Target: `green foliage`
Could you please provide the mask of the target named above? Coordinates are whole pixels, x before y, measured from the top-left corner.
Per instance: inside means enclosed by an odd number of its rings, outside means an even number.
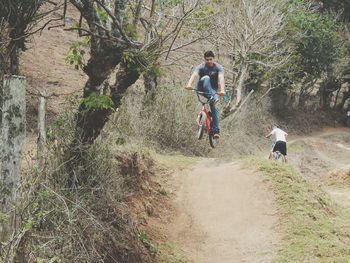
[[[329,9],[341,14],[341,16],[340,16],[344,21],[349,22],[350,18],[350,1],[346,0],[329,0],[325,1],[322,1],[325,9]]]
[[[171,243],[168,242],[158,245],[160,253],[159,252],[158,257],[161,263],[184,263],[189,262],[184,255],[184,252],[175,245]]]
[[[137,27],[135,25],[131,24],[127,24],[126,28],[125,29],[126,34],[133,39],[137,39],[139,37]]]
[[[59,115],[53,123],[49,125],[47,129],[46,134],[48,140],[53,140],[55,136],[54,135],[57,130],[58,127],[63,127],[65,124],[67,120],[64,115]]]
[[[50,259],[37,259],[35,263],[61,263],[62,261],[60,257],[56,256],[55,256]]]
[[[25,227],[27,230],[31,230],[33,227],[34,223],[35,223],[33,218],[31,216],[27,221],[25,225]]]
[[[82,99],[82,103],[85,107],[86,110],[96,110],[109,109],[113,109],[114,104],[113,103],[112,99],[108,96],[106,95],[102,95],[95,92],[93,92],[87,97]]]
[[[5,224],[9,219],[9,215],[7,214],[5,214],[0,211],[0,224]]]
[[[150,252],[153,256],[157,256],[155,255],[159,254],[159,250],[157,246],[152,243],[148,236],[147,232],[145,231],[141,231],[139,234],[139,239]]]
[[[124,145],[125,143],[125,139],[121,137],[118,137],[115,142],[117,146],[118,145]]]
[[[157,258],[161,263],[183,263],[188,262],[185,257],[183,251],[178,248],[173,244],[168,242],[156,245],[151,241],[146,231],[141,231],[139,234],[139,239],[150,252],[153,256]]]
[[[218,13],[217,6],[214,0],[208,4],[200,6],[194,13],[193,16],[194,19],[187,22],[192,29],[201,30],[209,29],[210,27],[214,25],[214,16]]]
[[[164,1],[166,5],[176,6],[177,5],[181,3],[183,1],[181,0],[168,0]]]
[[[158,54],[156,51],[150,50],[152,51],[143,50],[139,50],[137,51],[125,51],[123,54],[122,62],[129,68],[133,70],[135,70],[140,74],[141,74],[145,71],[157,66],[154,64],[157,60],[158,58]]]
[[[107,12],[102,8],[97,8],[97,13],[99,17],[102,21],[102,22],[106,23],[109,19],[109,16]]]
[[[84,43],[80,42],[74,42],[70,47],[67,55],[65,60],[67,64],[72,65],[73,65],[76,70],[82,69],[84,67],[85,61],[84,57],[85,53],[85,50],[83,49]]]
[[[296,51],[293,56],[291,63],[299,66],[300,70],[307,73],[312,78],[316,78],[336,61],[340,52],[341,38],[338,32],[339,26],[336,21],[335,16],[333,13],[322,14],[314,12],[309,12],[302,9],[288,15],[288,34],[290,37],[289,41],[295,45]]]

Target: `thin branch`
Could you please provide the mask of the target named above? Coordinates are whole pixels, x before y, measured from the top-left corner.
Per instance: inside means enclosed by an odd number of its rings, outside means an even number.
[[[257,102],[257,103],[261,102],[264,97],[271,91],[277,88],[278,87],[270,87],[259,99]]]
[[[234,107],[230,108],[231,109],[227,112],[225,112],[223,117],[222,118],[222,119],[226,119],[227,117],[231,116],[231,120],[235,118],[235,117],[238,113],[244,104],[248,101],[249,97],[253,94],[254,90],[251,90],[244,100],[243,101],[238,107]]]
[[[127,44],[133,47],[137,47],[141,46],[141,43],[134,41],[130,39],[129,38],[125,33],[121,25],[118,20],[105,5],[98,0],[93,0],[96,2],[103,8],[110,17],[117,28],[122,37]]]
[[[171,47],[166,51],[161,52],[161,54],[167,53],[167,57],[164,59],[167,60],[168,56],[169,53],[173,51],[175,51],[190,45],[204,39],[208,38],[210,35],[210,34],[203,37],[200,37],[188,42],[176,47],[172,48]]]
[[[166,61],[168,57],[173,45],[174,45],[175,42],[179,34],[184,23],[183,23],[179,26],[178,30],[175,35],[169,47],[167,54],[165,58]]]
[[[82,28],[66,28],[68,29],[64,29],[64,31],[79,31],[79,32],[81,31],[86,33],[86,35],[90,35],[95,37],[98,38],[106,40],[111,40],[111,39],[115,40],[124,44],[128,44],[125,41],[119,38],[118,38],[111,36],[105,37],[107,36],[103,36],[96,34],[89,30]]]

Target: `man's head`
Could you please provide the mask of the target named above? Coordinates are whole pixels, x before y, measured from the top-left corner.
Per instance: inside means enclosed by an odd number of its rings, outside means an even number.
[[[206,66],[211,67],[213,66],[214,62],[215,55],[214,55],[213,51],[207,51],[204,53],[204,57]]]
[[[279,128],[278,123],[277,125],[276,123],[272,125],[272,129],[274,129]]]

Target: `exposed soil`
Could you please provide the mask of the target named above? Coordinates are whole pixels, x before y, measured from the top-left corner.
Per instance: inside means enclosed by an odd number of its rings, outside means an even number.
[[[174,219],[167,223],[166,231],[170,240],[183,249],[190,261],[199,263],[212,262],[273,262],[281,242],[282,231],[278,225],[278,212],[275,205],[274,196],[269,190],[269,186],[257,172],[246,168],[242,168],[238,162],[227,162],[218,160],[208,159],[199,163],[191,170],[174,174],[175,201],[176,211]],[[350,208],[350,128],[329,128],[306,137],[295,137],[289,142],[288,155],[290,163],[298,169],[306,178],[319,184],[341,205],[346,208]]]
[[[329,128],[306,137],[297,137],[292,139],[289,143],[289,158],[294,166],[300,169],[301,172],[307,177],[318,181],[326,179],[330,177],[336,177],[337,170],[345,170],[350,169],[350,128]]]
[[[175,175],[175,181],[178,188],[176,203],[178,213],[174,221],[168,226],[169,236],[178,246],[182,247],[189,259],[193,262],[218,262],[222,263],[229,262],[272,262],[276,254],[281,239],[276,228],[278,218],[273,195],[269,190],[269,186],[263,180],[260,174],[251,170],[244,169],[237,163],[208,159],[198,164],[193,170]]]
[[[347,208],[350,208],[350,128],[327,128],[320,132],[318,132],[307,137],[302,137],[294,138],[289,144],[290,153],[289,158],[292,164],[299,169],[304,176],[318,183],[322,187],[341,205]]]
[[[77,10],[72,6],[68,4],[67,16],[66,23],[67,27],[56,27],[49,30],[47,28],[43,30],[41,34],[36,34],[31,37],[27,45],[27,51],[23,53],[20,58],[20,70],[22,75],[26,76],[28,85],[27,90],[27,128],[30,132],[36,129],[36,121],[38,99],[36,95],[40,92],[46,91],[47,95],[50,96],[47,103],[48,122],[52,121],[58,113],[62,111],[65,107],[65,101],[68,94],[81,94],[87,76],[82,71],[75,70],[74,67],[67,65],[65,61],[70,45],[79,40],[77,33],[64,30],[74,23],[79,17]],[[48,19],[56,18],[62,14],[57,13],[52,13]]]

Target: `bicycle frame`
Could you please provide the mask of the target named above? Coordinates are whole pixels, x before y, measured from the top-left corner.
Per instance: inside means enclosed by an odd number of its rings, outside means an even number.
[[[210,146],[213,148],[216,148],[219,142],[218,138],[215,138],[213,133],[212,130],[212,121],[213,121],[211,113],[208,105],[209,101],[207,97],[204,95],[208,95],[209,94],[196,90],[199,102],[203,105],[197,116],[196,122],[198,126],[197,134],[197,138],[200,140],[203,136],[204,131],[208,134]],[[201,95],[205,97],[205,99],[201,98]]]
[[[202,114],[203,112],[206,116],[205,123],[205,132],[209,134],[211,133],[211,126],[212,118],[209,110],[207,104],[202,103],[202,107],[197,116],[197,120],[196,121],[198,126],[199,126],[202,124],[200,123]]]

